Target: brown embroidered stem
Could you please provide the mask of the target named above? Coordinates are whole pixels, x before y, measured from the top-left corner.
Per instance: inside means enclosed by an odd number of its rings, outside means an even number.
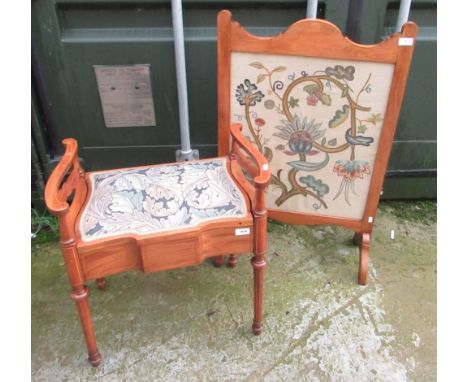
[[[322,81],[329,81],[333,83],[344,92],[346,88],[341,82],[327,75],[318,75],[314,76],[307,76],[299,78],[294,81],[288,86],[283,95],[283,110],[289,121],[293,121],[293,116],[289,110],[287,102],[288,97],[294,87],[303,82],[308,82],[312,81],[320,86],[319,90],[323,91],[323,85]],[[350,106],[351,114],[351,127],[353,136],[356,136],[356,110],[369,111],[372,109],[360,105],[352,99],[348,92],[345,97],[346,97]],[[354,146],[347,143],[337,147],[330,147],[324,146],[314,141],[313,146],[321,151],[329,153],[334,153],[341,152],[352,146],[352,156],[354,159]]]
[[[351,133],[354,138],[357,134],[356,129],[356,108],[351,107]],[[358,101],[361,94],[364,90],[369,82],[372,75],[372,73],[370,73],[365,83],[359,92],[356,98],[356,106],[358,103]],[[351,151],[350,160],[354,160],[355,158],[355,145],[351,145]]]
[[[352,107],[351,108],[351,134],[354,138],[356,135],[356,109]],[[355,158],[355,145],[351,145],[351,149],[350,160],[354,160]]]
[[[293,169],[289,171],[288,175],[288,179],[291,185],[292,185],[292,189],[296,189],[299,190],[302,188],[297,182],[296,178],[295,178],[298,171],[297,169]],[[305,192],[302,193],[305,195]],[[305,191],[304,189],[303,191]]]
[[[279,175],[278,177],[272,174],[271,177],[271,184],[273,184],[281,188],[282,192],[282,194],[287,193],[287,188],[285,184],[280,180]]]
[[[303,196],[309,195],[320,201],[325,208],[328,208],[326,202],[315,193],[305,188],[298,184],[296,177],[298,170],[296,169],[291,169],[288,174],[288,179],[292,186],[290,190],[286,192],[286,187],[282,187],[282,194],[276,199],[275,204],[280,207],[285,201],[292,197],[296,195],[305,195]]]
[[[292,197],[296,195],[309,195],[317,199],[325,208],[329,208],[328,207],[325,201],[316,194],[311,191],[307,190],[301,190],[291,189],[290,191],[285,194],[283,194],[279,197],[276,199],[275,203],[278,207],[282,205],[285,201]]]
[[[271,72],[266,69],[268,73],[269,80],[269,84],[272,91],[279,99],[282,103],[283,99],[275,90],[271,80],[272,72]]]
[[[251,122],[250,115],[250,109],[249,111],[250,105],[250,99],[247,97],[245,101],[245,115],[247,122],[249,130],[259,150],[259,151],[263,153],[263,148],[258,136],[255,132]]]
[[[356,98],[356,103],[358,103],[359,98],[361,94],[364,90],[369,82],[372,75],[372,73],[370,73],[365,83],[359,92]]]

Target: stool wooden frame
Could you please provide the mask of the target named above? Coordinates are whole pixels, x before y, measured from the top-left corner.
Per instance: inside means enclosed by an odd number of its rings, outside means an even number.
[[[260,37],[251,34],[232,19],[231,13],[225,9],[218,14],[218,154],[222,156],[229,152],[228,136],[231,119],[231,97],[235,96],[231,84],[231,52],[285,55],[374,62],[394,64],[394,70],[384,119],[363,216],[360,220],[334,216],[325,216],[307,212],[303,213],[273,210],[268,210],[268,217],[289,224],[305,224],[309,225],[328,224],[339,225],[350,229],[356,233],[353,240],[360,247],[360,256],[358,278],[358,283],[363,285],[367,282],[369,247],[372,230],[394,136],[396,129],[414,47],[414,42],[417,32],[417,25],[409,21],[403,27],[401,33],[397,33],[376,45],[360,45],[346,38],[337,27],[327,21],[315,19],[304,19],[293,24],[283,33],[273,37]],[[404,40],[413,42],[404,44]],[[303,194],[307,192],[304,187]]]
[[[267,214],[265,209],[264,190],[271,178],[267,160],[244,138],[239,123],[231,126],[228,139],[232,140],[232,148],[228,154],[228,170],[243,192],[248,204],[248,215],[241,219],[228,218],[209,222],[195,227],[146,235],[126,234],[86,242],[81,240],[78,224],[86,202],[90,195],[91,186],[88,174],[82,169],[78,157],[78,145],[74,139],[64,139],[65,153],[48,180],[45,192],[45,198],[48,210],[59,218],[61,240],[60,243],[71,288],[70,298],[76,303],[88,350],[89,360],[93,366],[98,366],[102,358],[97,348],[89,302],[89,291],[85,283],[95,279],[100,290],[105,287],[105,277],[126,271],[139,269],[145,272],[154,272],[199,264],[208,257],[230,254],[254,253],[251,262],[254,274],[254,316],[252,328],[254,334],[259,335],[262,329],[262,305],[267,229]],[[235,228],[250,228],[250,235],[235,235]],[[249,182],[243,172],[248,174],[253,181]],[[74,199],[69,202],[71,195]]]

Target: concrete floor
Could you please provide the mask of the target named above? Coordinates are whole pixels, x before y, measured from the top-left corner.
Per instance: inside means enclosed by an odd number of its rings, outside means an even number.
[[[99,368],[90,367],[86,359],[86,348],[74,305],[68,297],[69,287],[58,245],[54,243],[35,245],[32,258],[32,379],[36,381],[77,380],[130,381],[436,381],[436,225],[397,218],[390,207],[379,208],[372,240],[368,287],[361,287],[356,284],[358,249],[351,244],[352,232],[336,227],[311,227],[270,224],[264,310],[265,326],[263,334],[255,338],[250,331],[252,316],[252,274],[247,255],[240,257],[238,268],[214,268],[209,260],[200,266],[154,274],[134,272],[108,278],[108,289],[102,292],[91,284],[91,303],[98,343],[103,359]],[[391,229],[395,230],[395,240],[390,239]]]

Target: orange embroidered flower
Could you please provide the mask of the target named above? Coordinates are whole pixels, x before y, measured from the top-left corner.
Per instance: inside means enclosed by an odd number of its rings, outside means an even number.
[[[338,160],[335,164],[333,170],[338,176],[342,176],[348,180],[353,182],[357,178],[363,179],[363,174],[370,174],[370,169],[368,161],[358,160],[351,161],[349,160]]]

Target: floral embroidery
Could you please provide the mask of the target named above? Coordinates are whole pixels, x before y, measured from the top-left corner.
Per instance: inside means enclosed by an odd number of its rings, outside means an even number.
[[[340,65],[328,66],[323,70],[317,70],[310,74],[309,69],[282,75],[278,74],[289,69],[285,66],[277,66],[271,69],[261,62],[255,61],[248,65],[259,71],[256,80],[257,86],[248,78],[236,87],[236,99],[244,109],[243,117],[247,124],[246,134],[270,162],[280,153],[297,159],[286,162],[290,169],[273,168],[271,186],[281,191],[274,202],[278,207],[292,197],[311,197],[315,199],[314,209],[329,208],[323,197],[330,192],[330,186],[320,179],[311,175],[301,176],[303,172],[313,172],[325,168],[343,178],[333,200],[343,195],[347,204],[351,206],[349,190],[355,195],[354,182],[370,173],[370,163],[356,158],[356,147],[368,147],[374,143],[374,137],[364,135],[369,127],[383,120],[380,113],[374,113],[366,118],[361,114],[370,112],[371,108],[360,104],[359,97],[363,94],[372,92],[371,81],[372,73],[357,91],[350,86],[348,81],[355,81],[356,68],[352,65]],[[275,132],[267,128],[269,121],[259,117],[262,107],[268,110],[274,110],[286,118],[281,118],[281,125],[274,126]],[[331,108],[331,117],[324,121],[316,121],[315,110],[322,107]],[[284,144],[277,144],[273,149],[268,146],[269,139],[267,133],[285,140]],[[265,93],[271,97],[258,106],[255,105],[263,99]],[[337,156],[334,167],[329,166],[330,158]],[[349,159],[340,159],[346,152]],[[301,89],[306,93],[302,95],[295,89]],[[263,88],[257,89],[260,82]],[[328,132],[332,135],[327,138]],[[341,134],[337,137],[338,130]]]
[[[354,181],[358,178],[364,179],[364,174],[370,174],[370,170],[369,163],[363,160],[356,160],[352,161],[348,160],[338,160],[335,164],[333,171],[339,176],[343,177],[340,187],[336,195],[333,200],[335,200],[344,190],[345,199],[346,203],[350,206],[349,197],[349,188],[356,195],[354,188]]]
[[[327,93],[323,92],[323,91],[317,83],[313,83],[303,87],[303,90],[309,95],[306,99],[307,105],[314,106],[316,106],[319,101],[323,103],[325,105],[330,106],[331,104],[331,98]]]
[[[138,234],[147,234],[196,226],[204,221],[230,217],[237,218],[246,216],[247,212],[246,204],[242,194],[227,172],[225,158],[196,161],[188,163],[166,165],[91,173],[92,194],[88,201],[80,221],[80,231],[83,241],[129,233]]]
[[[311,175],[306,176],[308,177],[303,177],[299,178],[299,182],[306,184],[308,188],[309,187],[316,191],[319,196],[323,196],[329,192],[329,186],[326,184],[321,181],[323,180],[317,179]]]
[[[265,125],[265,120],[262,118],[256,118],[255,120],[255,124],[259,127],[261,127]]]
[[[290,108],[299,107],[299,99],[297,98],[295,98],[291,96],[288,102],[288,104]]]
[[[344,67],[340,65],[336,65],[334,68],[328,67],[325,69],[325,73],[330,76],[336,77],[338,79],[344,79],[350,81],[354,80],[354,76],[355,68],[352,66],[347,66],[345,69]]]
[[[325,129],[320,130],[321,123],[316,124],[314,120],[308,122],[306,117],[301,121],[298,116],[294,115],[293,121],[282,120],[282,125],[275,127],[281,132],[272,134],[288,141],[288,145],[291,151],[285,151],[285,153],[289,155],[301,154],[314,154],[311,151],[313,145],[312,142],[321,138],[326,133]]]
[[[258,87],[254,84],[252,84],[247,78],[243,84],[238,85],[236,92],[237,99],[241,105],[255,106],[257,102],[260,102],[265,95],[260,91],[256,91]]]

